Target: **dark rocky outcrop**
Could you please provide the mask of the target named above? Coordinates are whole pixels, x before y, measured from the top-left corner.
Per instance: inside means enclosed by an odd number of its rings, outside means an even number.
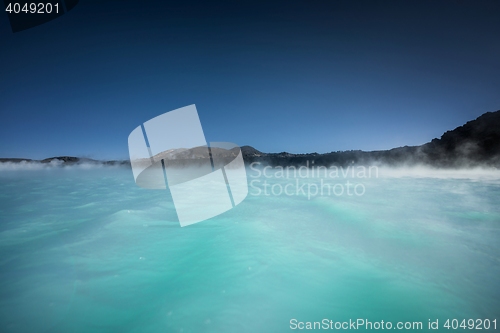
[[[341,151],[320,154],[316,153],[296,154],[286,152],[274,153],[264,153],[250,146],[242,146],[241,150],[246,164],[258,161],[264,165],[281,166],[299,166],[304,165],[329,166],[334,165],[343,166],[351,164],[366,165],[370,164],[399,165],[411,165],[420,164],[439,167],[458,167],[491,166],[500,168],[500,111],[486,113],[477,118],[453,130],[445,132],[442,136],[420,146],[407,146],[395,148],[388,150],[366,152],[361,150]],[[197,147],[192,149],[179,149],[163,152],[154,157],[166,158],[175,166],[197,165],[207,158],[206,147]],[[40,161],[20,158],[0,158],[0,162],[20,163],[21,161],[47,163],[56,160],[62,161],[64,165],[91,163],[110,165],[130,165],[130,161],[97,161],[92,159],[67,156],[61,156],[44,159]],[[230,160],[237,154],[237,149],[211,148],[211,155]]]
[[[420,146],[405,146],[388,150],[367,152],[358,150],[332,152],[323,154],[312,153],[308,154],[293,154],[285,152],[275,153],[244,154],[246,163],[258,162],[269,165],[278,166],[296,165],[295,166],[310,164],[327,166],[334,165],[365,164],[406,165],[420,164],[438,167],[462,167],[487,166],[500,167],[500,111],[486,113],[462,126],[446,132],[439,138],[434,139],[430,142]],[[258,151],[251,147],[245,145],[247,151]]]

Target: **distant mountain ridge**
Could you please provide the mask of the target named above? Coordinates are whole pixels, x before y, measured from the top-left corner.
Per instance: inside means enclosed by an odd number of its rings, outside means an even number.
[[[377,163],[391,165],[411,165],[420,164],[439,167],[456,167],[491,166],[500,168],[500,111],[488,112],[471,121],[450,131],[445,132],[442,136],[420,146],[407,146],[395,148],[388,150],[366,152],[361,150],[341,151],[320,154],[316,153],[296,154],[286,152],[274,153],[268,153],[262,152],[250,146],[242,146],[241,150],[246,164],[257,162],[268,165],[280,166],[295,165],[306,165],[314,161],[314,165],[322,165],[326,166],[335,165],[364,164],[364,165]],[[15,158],[0,158],[0,162],[19,163],[23,161],[29,162],[50,163],[54,161],[61,164],[68,165],[86,163],[112,165],[130,165],[129,161],[99,161],[91,159],[68,156],[62,156],[38,160]],[[175,160],[194,160],[207,157],[202,153],[203,149],[196,148],[190,149],[178,149],[166,151],[154,156]],[[227,150],[226,154],[223,149],[218,151],[219,155],[235,156],[236,150]]]
[[[37,160],[25,158],[0,158],[0,163],[8,163],[6,162],[15,163],[20,163],[25,162],[29,163],[31,162],[35,163],[48,164],[56,162],[62,164],[66,165],[83,164],[89,164],[112,165],[129,165],[129,161],[119,160],[101,161],[88,158],[84,158],[69,156],[56,156],[41,160]]]
[[[251,152],[245,156],[246,163],[260,162],[272,165],[303,165],[308,161],[314,161],[315,165],[326,165],[370,164],[377,163],[391,165],[411,165],[420,164],[439,167],[459,167],[463,166],[470,167],[483,165],[488,166],[500,167],[500,111],[488,112],[469,122],[450,131],[445,132],[442,136],[420,146],[407,146],[395,148],[388,150],[366,152],[361,150],[341,151],[319,154],[315,153],[303,154],[292,154],[287,152],[275,153],[262,153],[252,147],[246,146],[241,150]]]

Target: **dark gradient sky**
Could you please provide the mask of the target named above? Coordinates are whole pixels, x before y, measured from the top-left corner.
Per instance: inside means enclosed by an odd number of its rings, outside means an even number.
[[[376,150],[405,145],[419,145],[486,112],[500,109],[500,1],[282,1],[169,2],[165,1],[81,1],[72,11],[53,21],[15,34],[11,32],[6,14],[0,15],[0,80],[2,129],[0,133],[0,156],[39,158],[60,155],[86,156],[101,159],[128,158],[127,136],[137,125],[162,113],[195,103],[208,141],[228,141],[270,152],[324,152],[353,149]]]

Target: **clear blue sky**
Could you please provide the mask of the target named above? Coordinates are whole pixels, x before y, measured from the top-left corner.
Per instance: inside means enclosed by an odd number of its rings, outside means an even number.
[[[81,1],[73,10],[53,21],[18,33],[12,33],[5,13],[0,15],[0,108],[2,123],[0,134],[0,157],[42,158],[61,155],[84,156],[100,159],[128,158],[127,136],[136,126],[164,112],[196,103],[207,141],[231,141],[239,145],[249,145],[266,152],[324,152],[353,149],[376,150],[405,145],[420,145],[486,112],[500,109],[500,1],[313,1],[150,1]]]

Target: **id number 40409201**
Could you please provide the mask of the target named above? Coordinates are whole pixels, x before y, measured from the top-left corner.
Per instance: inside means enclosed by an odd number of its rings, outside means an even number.
[[[38,3],[32,2],[34,3],[26,3],[22,4],[18,3],[8,3],[6,7],[5,11],[11,14],[13,13],[17,14],[20,13],[43,14],[59,13],[59,5],[57,2],[53,4],[49,2],[45,3]]]

